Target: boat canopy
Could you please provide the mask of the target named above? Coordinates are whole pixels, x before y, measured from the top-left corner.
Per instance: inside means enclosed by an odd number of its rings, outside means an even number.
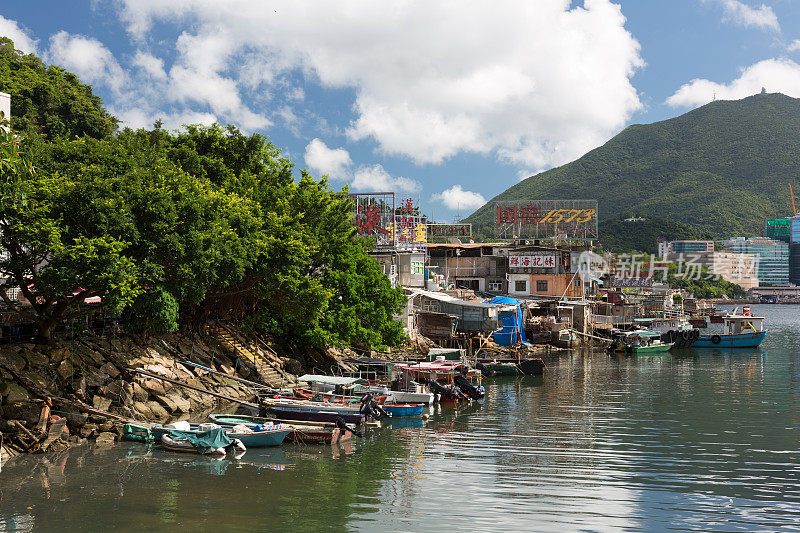
[[[346,386],[358,383],[369,383],[362,378],[352,377],[332,376],[320,375],[306,374],[296,379],[301,382],[315,383],[338,386]]]

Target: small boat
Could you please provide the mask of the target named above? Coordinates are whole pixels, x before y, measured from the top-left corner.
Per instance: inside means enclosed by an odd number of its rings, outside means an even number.
[[[661,333],[649,330],[637,330],[628,332],[614,339],[610,348],[613,351],[635,355],[653,355],[666,353],[673,347],[674,343],[666,342],[662,342],[661,337]]]
[[[290,421],[279,419],[241,415],[213,414],[208,416],[212,421],[221,426],[230,427],[242,424],[252,428],[258,426],[271,423],[279,423],[288,424],[292,431],[286,438],[298,443],[333,443],[349,439],[352,434],[349,430],[343,431],[334,423],[306,423]]]
[[[264,425],[251,426],[244,428],[236,428],[229,426],[222,428],[227,436],[232,439],[237,439],[247,447],[264,447],[279,446],[289,434],[294,430],[286,424],[266,424]],[[179,430],[184,433],[201,434],[220,427],[216,424],[202,424],[190,423],[187,429]],[[151,432],[156,440],[163,440],[162,437],[176,430],[167,426],[156,425],[150,428]]]
[[[393,418],[414,417],[421,416],[425,404],[419,403],[421,404],[385,404],[381,407]]]
[[[480,360],[476,365],[477,369],[481,370],[482,375],[493,376],[499,376],[516,375],[521,373],[516,364],[512,362],[502,362],[491,360],[486,361]]]
[[[333,409],[328,409],[323,407],[307,406],[269,406],[268,411],[277,417],[289,421],[302,421],[335,423],[340,417],[345,423],[352,424],[362,424],[366,421],[366,417],[358,411],[340,411]]]
[[[692,348],[754,348],[759,346],[769,331],[763,327],[764,317],[758,317],[751,314],[749,306],[744,306],[742,314],[738,314],[736,308],[732,314],[722,316],[715,321],[711,316],[706,324],[722,324],[714,328],[709,328],[709,331],[702,333],[693,343]]]
[[[223,428],[218,427],[207,431],[185,431],[173,429],[162,434],[158,438],[164,448],[174,451],[207,455],[226,455],[229,450],[242,452],[246,451],[246,447],[239,439],[231,438]]]
[[[434,402],[435,396],[432,392],[419,392],[397,391],[390,391],[390,402],[393,403],[415,403],[430,404]]]

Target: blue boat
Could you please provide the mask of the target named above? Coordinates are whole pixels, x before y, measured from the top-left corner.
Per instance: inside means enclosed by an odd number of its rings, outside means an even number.
[[[229,427],[224,428],[228,436],[232,439],[238,439],[247,447],[262,447],[279,446],[284,440],[294,430],[290,426],[281,424],[270,426],[262,426],[254,428],[261,429],[251,433],[237,432]],[[150,428],[151,431],[156,441],[160,441],[162,436],[176,430],[166,426],[157,425]],[[189,425],[188,432],[197,433],[203,432],[200,428],[200,424],[193,423]]]
[[[733,314],[722,317],[722,328],[717,331],[709,331],[701,334],[692,345],[692,348],[754,348],[759,346],[769,330],[763,328],[764,317],[752,316],[748,306],[744,306],[742,314],[737,314],[735,309]]]
[[[392,418],[415,417],[421,416],[425,404],[384,404],[382,407],[384,411],[391,415]]]

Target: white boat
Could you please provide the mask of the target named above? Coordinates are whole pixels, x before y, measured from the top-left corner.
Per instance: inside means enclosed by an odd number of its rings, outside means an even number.
[[[435,394],[428,392],[416,392],[390,391],[391,399],[386,400],[397,403],[420,403],[431,404],[434,402]]]

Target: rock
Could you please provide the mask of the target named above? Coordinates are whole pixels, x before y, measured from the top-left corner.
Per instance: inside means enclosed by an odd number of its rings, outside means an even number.
[[[107,421],[98,426],[98,430],[101,434],[104,432],[111,432],[113,431],[115,426],[113,422]]]
[[[117,368],[113,363],[108,362],[102,365],[99,370],[106,373],[112,378],[117,378],[121,372]]]
[[[158,402],[154,401],[150,401],[145,404],[149,407],[153,415],[154,419],[161,420],[169,418],[169,414]]]
[[[0,396],[5,396],[9,393],[10,389],[10,385],[7,381],[0,379]],[[1,404],[3,402],[1,401],[0,401]]]
[[[74,434],[69,436],[68,441],[70,444],[77,445],[85,443],[85,439],[80,437],[79,435]]]
[[[106,432],[102,432],[98,434],[95,440],[95,445],[113,445],[118,435],[112,432],[108,431]]]
[[[174,414],[180,410],[177,404],[173,399],[172,395],[163,395],[156,398],[157,402],[161,404],[170,414]]]
[[[6,386],[8,392],[4,394],[5,398],[5,402],[10,404],[20,402],[26,402],[30,400],[30,396],[27,390],[21,386],[14,383],[7,383]]]
[[[38,387],[42,389],[47,389],[50,385],[43,375],[37,372],[26,371],[20,373],[20,374],[34,383]]]
[[[75,371],[73,366],[70,360],[66,359],[59,364],[57,369],[57,373],[64,379],[69,379],[73,375]]]
[[[88,413],[72,412],[67,412],[62,414],[67,420],[68,426],[74,428],[79,428],[84,426],[88,421]]]
[[[192,411],[191,406],[189,399],[177,394],[168,395],[176,406],[179,413],[188,413]]]
[[[145,402],[135,401],[133,405],[133,410],[141,417],[147,420],[153,419],[154,415],[148,404]]]
[[[27,349],[24,349],[17,353],[26,360],[28,366],[41,366],[45,365],[49,363],[49,358],[43,354],[39,352]]]
[[[98,410],[107,411],[111,404],[112,400],[110,399],[95,395],[92,400],[93,407]]]
[[[134,401],[139,402],[146,402],[149,397],[149,392],[142,387],[139,383],[135,382],[132,385],[133,393],[133,397]]]
[[[79,430],[78,434],[83,438],[90,438],[96,434],[99,425],[92,423],[87,423]]]
[[[69,349],[65,347],[54,349],[50,352],[50,359],[56,363],[60,363],[65,360],[70,359],[71,353]]]
[[[165,383],[155,379],[147,379],[142,382],[142,387],[147,390],[153,395],[157,397],[165,394],[168,389],[166,388]]]
[[[18,371],[21,371],[25,369],[27,365],[27,362],[25,358],[21,356],[17,353],[10,353],[5,355],[6,360]]]

